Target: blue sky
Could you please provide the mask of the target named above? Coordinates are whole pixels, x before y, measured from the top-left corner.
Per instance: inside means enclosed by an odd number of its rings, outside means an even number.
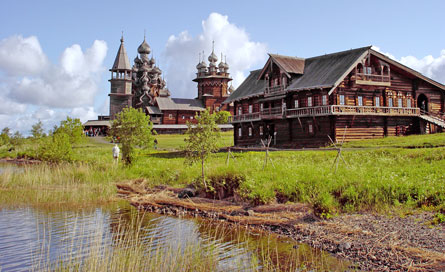
[[[229,1],[60,1],[9,1],[0,11],[0,96],[0,106],[14,105],[13,110],[0,110],[0,127],[9,126],[24,133],[37,118],[42,119],[49,128],[66,114],[85,119],[98,113],[107,114],[109,68],[113,63],[119,44],[120,34],[124,30],[125,44],[131,63],[136,54],[137,46],[142,42],[145,28],[148,41],[163,71],[174,97],[195,97],[196,89],[191,81],[200,50],[210,54],[211,40],[215,40],[217,55],[222,51],[227,57],[236,87],[251,69],[260,68],[266,58],[266,52],[303,57],[307,57],[370,45],[378,46],[382,52],[390,54],[396,59],[444,83],[445,79],[445,23],[443,17],[445,1]],[[17,70],[8,58],[8,49],[11,57],[21,52],[14,52],[20,43],[31,44],[42,60],[35,65],[49,66],[44,73],[32,68],[28,74]],[[33,93],[41,86],[51,87],[54,92],[58,92],[63,80],[76,87],[66,87],[66,91],[79,92],[79,103],[58,103],[49,99],[32,101]],[[59,75],[54,71],[61,67],[75,74]],[[57,99],[75,100],[76,96],[65,95]],[[58,80],[47,79],[50,75],[61,76]],[[23,83],[24,79],[33,81],[28,84]],[[93,93],[90,97],[87,93],[88,89]]]

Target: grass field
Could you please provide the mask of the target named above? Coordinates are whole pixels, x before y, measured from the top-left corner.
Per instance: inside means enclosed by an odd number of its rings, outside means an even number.
[[[381,210],[389,207],[420,208],[443,210],[445,197],[445,134],[437,134],[403,137],[390,137],[383,139],[347,143],[344,147],[380,147],[378,148],[344,150],[343,154],[346,164],[341,161],[337,172],[332,168],[337,152],[325,150],[315,151],[279,151],[269,153],[273,163],[264,168],[265,152],[252,152],[234,153],[235,158],[226,163],[227,152],[214,154],[206,163],[206,174],[215,180],[230,176],[237,176],[242,182],[236,192],[247,201],[255,203],[269,203],[274,201],[310,203],[319,213],[329,214],[365,210]],[[111,155],[111,145],[88,139],[86,143],[74,147],[75,162],[61,165],[48,165],[44,164],[28,167],[21,173],[6,171],[0,174],[0,202],[14,204],[26,203],[60,205],[86,205],[93,202],[109,202],[115,199],[115,183],[120,181],[143,178],[150,185],[165,184],[180,187],[191,183],[200,176],[200,165],[186,166],[183,154],[176,151],[184,139],[184,135],[157,135],[160,150],[139,151],[135,164],[130,167],[114,164]],[[232,141],[231,133],[224,133],[221,146],[231,145]],[[413,149],[399,147],[418,147]]]

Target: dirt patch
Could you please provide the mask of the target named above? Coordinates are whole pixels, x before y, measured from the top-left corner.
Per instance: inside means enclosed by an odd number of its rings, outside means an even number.
[[[445,226],[430,227],[428,223],[433,219],[433,214],[425,212],[402,218],[371,214],[348,214],[325,220],[321,220],[313,215],[313,212],[309,205],[299,203],[293,204],[278,204],[257,206],[253,207],[249,204],[225,200],[216,200],[199,197],[194,197],[181,199],[176,196],[182,190],[162,186],[151,188],[146,188],[142,179],[135,182],[122,183],[117,185],[119,195],[129,200],[130,204],[140,209],[162,214],[180,216],[189,215],[221,220],[231,223],[245,225],[255,229],[268,231],[294,238],[297,242],[304,243],[329,252],[338,257],[348,259],[357,264],[359,270],[388,271],[445,271]]]

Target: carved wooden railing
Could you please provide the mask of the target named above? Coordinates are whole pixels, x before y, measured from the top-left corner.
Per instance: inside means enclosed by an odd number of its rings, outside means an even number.
[[[260,120],[260,114],[259,112],[255,112],[257,113],[246,114],[231,116],[229,118],[229,123],[237,122],[250,121]]]
[[[332,105],[331,112],[335,115],[382,115],[405,116],[420,116],[420,108],[414,108],[392,107],[387,107],[365,106],[358,106],[336,105]]]
[[[319,116],[330,115],[331,113],[331,106],[318,106],[314,107],[310,107],[300,108],[288,109],[286,113],[287,118],[288,117],[295,117],[314,116]]]
[[[264,96],[271,96],[283,94],[285,93],[285,87],[283,85],[279,85],[279,86],[270,87],[266,87],[264,92]]]
[[[250,114],[246,114],[233,116],[230,117],[229,122],[257,121],[262,119],[279,118],[285,117],[290,118],[314,116],[341,115],[371,115],[394,116],[420,116],[422,111],[418,108],[388,107],[363,106],[333,105],[321,106],[287,109],[284,117],[283,113],[283,109],[280,107],[263,109],[263,111]],[[436,119],[441,119],[443,123],[445,120],[445,115],[435,116]],[[424,112],[423,115],[433,116],[433,114]]]
[[[388,75],[379,75],[371,74],[357,73],[356,76],[356,80],[370,81],[379,82],[390,82],[390,76]]]
[[[283,110],[282,107],[277,107],[273,108],[266,108],[261,111],[261,115],[262,117],[266,117],[279,116],[283,114]]]

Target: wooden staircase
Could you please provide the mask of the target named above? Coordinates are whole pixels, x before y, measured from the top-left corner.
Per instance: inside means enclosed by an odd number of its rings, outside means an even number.
[[[419,117],[426,121],[430,123],[438,126],[442,128],[445,128],[445,117],[443,114],[437,113],[435,114],[427,112],[421,110],[420,116]]]

